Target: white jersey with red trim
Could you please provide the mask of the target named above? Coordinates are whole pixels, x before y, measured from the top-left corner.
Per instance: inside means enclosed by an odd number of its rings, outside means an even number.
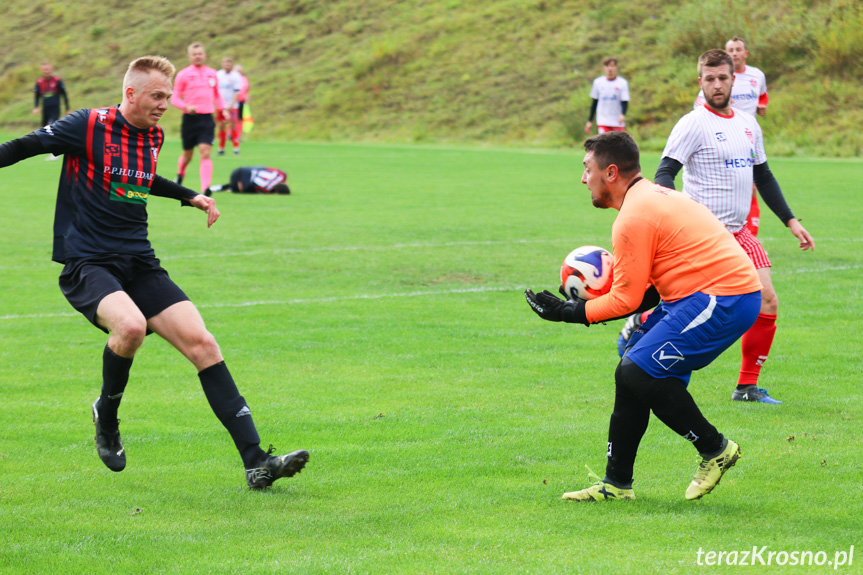
[[[694,199],[708,207],[731,232],[736,232],[744,226],[751,203],[753,180],[753,166],[762,164],[767,161],[764,149],[762,132],[754,116],[733,109],[731,117],[721,116],[705,106],[700,106],[680,119],[673,129],[663,152],[663,157],[669,157],[683,164],[683,191]]]
[[[624,123],[619,122],[619,117],[623,112],[621,103],[630,101],[628,82],[619,75],[613,81],[602,75],[593,81],[590,98],[597,100],[596,124],[600,126],[623,127]]]
[[[224,69],[219,69],[217,73],[219,91],[227,109],[237,108],[239,104],[238,95],[242,87],[242,79],[239,73],[235,69],[229,72]]]
[[[731,106],[749,114],[755,116],[757,112],[757,108],[760,98],[767,93],[766,77],[760,69],[747,65],[742,73],[734,71],[734,83],[732,88],[731,101]],[[703,91],[699,91],[694,103],[694,107],[699,107],[704,105],[705,101]]]

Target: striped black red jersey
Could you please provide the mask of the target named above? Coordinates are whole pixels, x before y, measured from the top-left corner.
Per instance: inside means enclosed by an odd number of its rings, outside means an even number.
[[[230,179],[230,186],[233,191],[237,192],[269,194],[274,192],[275,187],[286,182],[287,178],[287,173],[276,168],[260,166],[254,166],[252,167],[244,167],[238,168],[232,171]]]
[[[117,107],[79,110],[35,132],[45,149],[56,155],[64,155],[63,170],[60,179],[54,221],[54,241],[52,259],[57,262],[109,253],[156,256],[148,240],[147,203],[155,175],[158,155],[164,140],[163,130],[157,126],[145,130],[137,128],[127,122]]]
[[[36,82],[34,88],[34,106],[38,107],[41,99],[45,107],[53,107],[60,108],[61,98],[65,101],[67,111],[69,105],[67,96],[63,82],[59,77],[53,76],[42,76]]]

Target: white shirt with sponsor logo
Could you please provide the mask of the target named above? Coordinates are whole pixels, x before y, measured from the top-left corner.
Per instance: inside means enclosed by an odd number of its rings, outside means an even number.
[[[762,164],[767,161],[764,149],[762,132],[754,116],[734,110],[731,117],[721,116],[702,105],[680,119],[673,129],[663,152],[663,157],[669,157],[683,164],[683,191],[697,201],[707,206],[731,232],[738,232],[745,224],[751,203],[753,180],[753,166]]]
[[[218,84],[218,88],[221,96],[225,103],[225,108],[229,109],[238,107],[237,96],[242,86],[242,79],[239,73],[235,70],[228,72],[223,69],[217,71]]]
[[[621,102],[630,101],[628,82],[619,75],[613,80],[609,80],[604,76],[600,76],[593,81],[590,98],[598,100],[596,118],[597,126],[622,127],[626,124],[619,123],[619,116],[623,113]]]
[[[731,98],[731,106],[742,111],[754,116],[756,115],[758,102],[761,96],[767,93],[766,78],[764,74],[760,69],[747,65],[742,73],[735,72]],[[695,107],[703,106],[705,102],[703,91],[699,91],[698,95],[693,106]]]

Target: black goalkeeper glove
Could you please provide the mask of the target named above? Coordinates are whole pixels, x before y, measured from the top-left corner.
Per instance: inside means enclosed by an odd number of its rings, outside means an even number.
[[[529,288],[525,292],[525,297],[528,303],[535,313],[545,320],[557,322],[578,323],[589,326],[583,301],[578,299],[570,300],[562,300],[548,291],[544,290],[538,294],[534,294]]]

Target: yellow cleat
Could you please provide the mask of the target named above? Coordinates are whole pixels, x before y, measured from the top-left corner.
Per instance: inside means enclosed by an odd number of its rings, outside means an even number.
[[[729,439],[724,449],[715,458],[703,458],[690,485],[686,490],[685,497],[688,500],[698,499],[712,491],[714,487],[718,485],[724,473],[733,466],[741,456],[740,446],[735,442]]]
[[[577,491],[564,493],[561,499],[571,501],[584,502],[630,499],[635,499],[634,491],[630,488],[626,489],[617,487],[609,483],[601,480],[588,466],[589,476],[595,479],[596,483],[587,488]]]
[[[561,499],[570,501],[585,502],[615,500],[635,499],[634,491],[631,489],[622,489],[605,482],[599,481],[593,485],[579,491],[564,493]]]

